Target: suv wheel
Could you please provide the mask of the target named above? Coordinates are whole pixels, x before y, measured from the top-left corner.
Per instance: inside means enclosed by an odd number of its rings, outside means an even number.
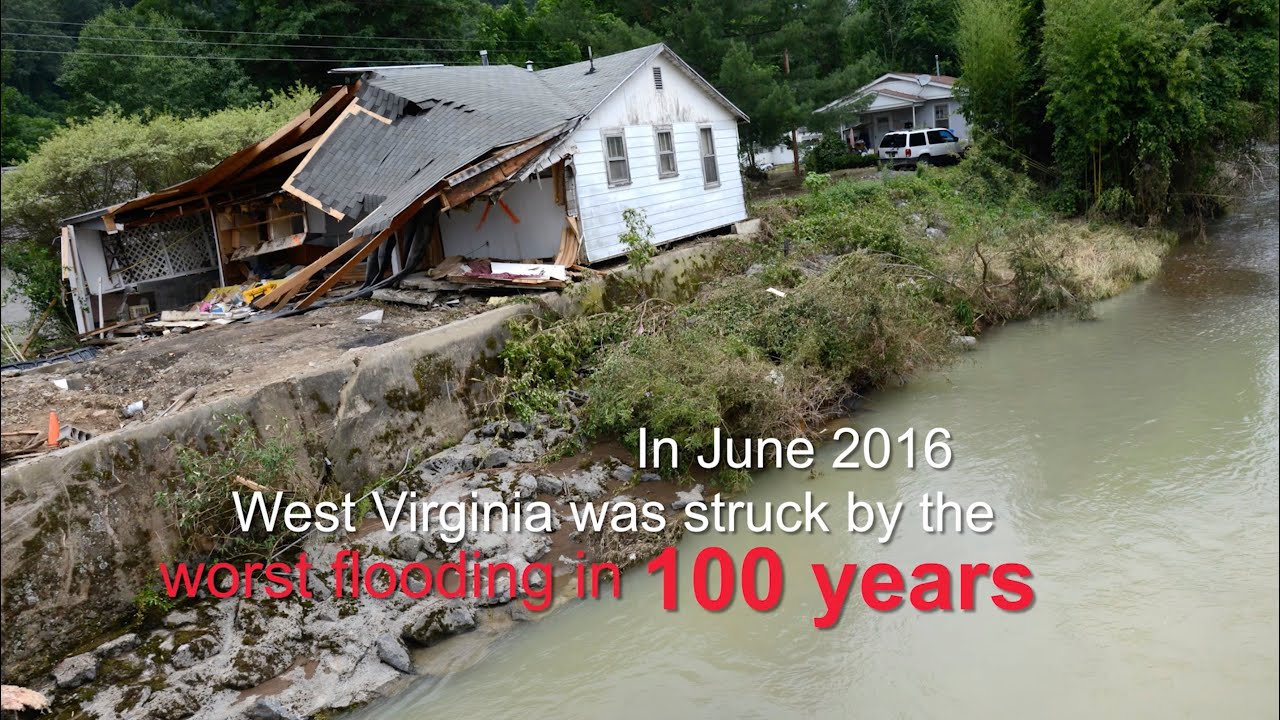
[[[928,154],[924,154],[919,156],[916,162],[917,165],[922,165],[927,166],[931,165],[931,159]]]

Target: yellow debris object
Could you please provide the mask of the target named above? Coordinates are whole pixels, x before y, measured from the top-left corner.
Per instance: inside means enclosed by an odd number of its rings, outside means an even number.
[[[277,280],[265,281],[247,290],[242,293],[244,300],[246,304],[251,303],[257,298],[270,292],[276,288],[283,281]]]

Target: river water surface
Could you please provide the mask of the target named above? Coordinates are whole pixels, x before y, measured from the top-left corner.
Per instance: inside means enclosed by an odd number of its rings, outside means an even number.
[[[849,425],[863,429],[949,428],[956,459],[947,471],[904,469],[762,473],[744,498],[757,502],[796,499],[807,490],[832,503],[830,534],[687,536],[681,546],[680,610],[663,612],[659,580],[640,569],[626,574],[622,600],[583,601],[502,637],[465,670],[420,680],[407,691],[365,709],[362,718],[504,717],[639,718],[1140,717],[1274,718],[1278,711],[1278,415],[1277,192],[1272,176],[1251,203],[1211,229],[1209,244],[1184,244],[1167,263],[1161,276],[1097,307],[1096,321],[1057,318],[1020,324],[989,332],[961,364],[900,389],[877,393]],[[888,562],[909,570],[919,563],[1023,562],[1034,572],[1035,606],[1022,613],[1002,613],[985,601],[972,613],[872,612],[855,595],[835,629],[815,630],[811,620],[823,610],[808,564]],[[737,559],[757,544],[776,548],[786,571],[786,593],[776,611],[757,614],[740,601],[718,615],[697,608],[690,590],[691,558],[707,545],[722,545]],[[915,505],[923,493],[940,490],[959,502],[987,501],[996,512],[996,528],[985,535],[924,535]],[[889,545],[842,531],[846,492],[864,499],[907,503],[901,525]],[[826,446],[814,467],[829,468],[840,447]]]

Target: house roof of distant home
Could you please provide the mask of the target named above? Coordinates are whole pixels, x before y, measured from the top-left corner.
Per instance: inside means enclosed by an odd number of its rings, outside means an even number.
[[[887,102],[877,104],[876,110],[906,107],[942,97],[950,97],[957,78],[946,75],[913,74],[900,72],[890,72],[863,86],[852,94],[834,101],[820,108],[816,112],[825,112],[852,105],[871,97],[874,104],[877,96],[887,98]]]
[[[343,68],[363,74],[358,82],[333,91],[276,135],[237,153],[203,175],[153,194],[99,211],[95,214],[133,224],[149,221],[158,206],[168,208],[182,204],[183,198],[209,194],[213,187],[250,175],[277,178],[266,171],[279,165],[289,172],[278,187],[338,218],[356,220],[350,236],[372,235],[397,225],[436,195],[498,165],[520,160],[518,169],[502,173],[504,182],[526,177],[572,152],[563,144],[576,125],[607,101],[628,79],[661,55],[742,121],[748,117],[661,42],[588,61],[534,71],[509,65]]]

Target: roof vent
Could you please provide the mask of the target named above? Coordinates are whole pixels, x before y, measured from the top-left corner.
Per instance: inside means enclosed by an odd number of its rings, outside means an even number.
[[[526,60],[526,69],[529,73],[534,71],[534,64],[532,60]]]
[[[655,89],[659,91],[663,89],[663,84],[662,71],[661,67],[654,66],[652,71]]]
[[[482,66],[488,66],[488,50],[480,50],[479,53],[480,58],[480,62]]]
[[[594,65],[594,61],[593,56],[592,49],[589,45],[587,49],[588,52],[589,68],[586,74],[591,74],[597,71]]]

